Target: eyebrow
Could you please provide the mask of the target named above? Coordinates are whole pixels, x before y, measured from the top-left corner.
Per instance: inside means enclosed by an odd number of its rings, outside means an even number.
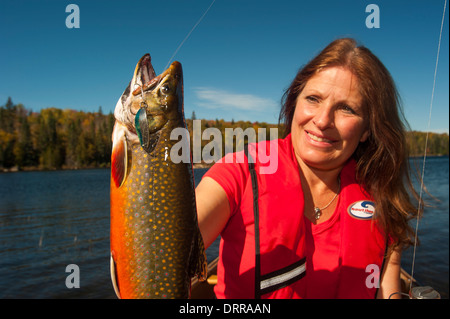
[[[363,110],[364,99],[358,89],[358,92],[361,97],[361,103],[357,103],[352,100],[354,99],[348,100],[350,99],[340,100],[335,104],[348,104],[348,106],[362,110]],[[324,94],[319,90],[315,88],[308,88],[305,86],[302,91],[303,92],[300,92],[299,96],[302,95],[311,96],[309,95],[317,96],[322,98]]]

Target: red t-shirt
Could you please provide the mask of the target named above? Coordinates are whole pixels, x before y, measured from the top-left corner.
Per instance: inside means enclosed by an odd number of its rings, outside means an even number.
[[[353,200],[352,194],[359,192],[346,190],[359,188],[355,180],[355,161],[349,161],[341,172],[342,197],[338,196],[336,210],[328,220],[318,225],[313,225],[303,214],[303,195],[296,161],[289,134],[287,138],[278,140],[279,152],[286,156],[280,156],[279,165],[292,165],[297,172],[284,177],[286,185],[271,185],[275,193],[282,193],[286,190],[296,190],[298,196],[291,196],[292,201],[288,201],[278,210],[269,210],[271,214],[280,216],[287,214],[289,218],[284,224],[280,217],[274,217],[275,222],[267,233],[275,237],[303,238],[306,255],[306,276],[301,280],[306,282],[306,290],[304,298],[349,298],[370,297],[372,290],[367,294],[363,281],[366,276],[364,266],[358,265],[357,273],[345,266],[346,260],[379,260],[384,252],[383,236],[377,231],[375,235],[366,230],[368,221],[348,220],[348,202]],[[254,276],[254,270],[249,269],[254,266],[254,244],[253,217],[248,217],[248,213],[242,214],[243,210],[252,212],[252,203],[249,199],[243,201],[244,195],[251,187],[248,164],[230,160],[237,154],[228,154],[225,158],[225,164],[217,163],[203,176],[213,178],[224,189],[229,202],[231,216],[222,233],[218,271],[218,284],[215,290],[218,298],[229,298],[222,276],[235,279],[226,281],[233,298],[253,298],[254,287],[250,278],[245,275]],[[355,254],[367,254],[368,258],[352,255],[351,248],[343,247],[343,240],[349,246],[348,242],[355,242]],[[295,220],[291,226],[288,220],[298,215],[304,226],[298,228]],[[361,244],[367,239],[368,235],[373,238],[368,245]],[[357,284],[349,283],[348,277],[357,279]],[[343,234],[343,229],[351,233],[350,240],[346,239],[349,235]],[[361,236],[361,242],[353,240],[354,236]],[[225,241],[227,246],[226,254],[222,254]],[[227,274],[222,265],[227,262]],[[342,226],[342,220],[346,221],[346,228]],[[285,257],[289,253],[283,252],[280,256]],[[229,267],[230,263],[235,265],[235,269]],[[346,201],[340,202],[343,195]],[[355,201],[362,199],[358,197]]]

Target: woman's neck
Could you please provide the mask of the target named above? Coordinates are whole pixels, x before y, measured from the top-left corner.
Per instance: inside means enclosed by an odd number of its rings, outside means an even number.
[[[342,167],[330,170],[321,170],[299,162],[299,170],[304,196],[304,215],[314,224],[318,224],[327,220],[332,216],[337,204],[337,200],[335,200],[340,191],[340,184],[339,177]],[[320,218],[317,220],[315,213],[315,208],[320,208]]]

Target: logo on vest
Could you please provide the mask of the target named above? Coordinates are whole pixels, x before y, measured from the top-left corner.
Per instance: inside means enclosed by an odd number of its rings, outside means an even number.
[[[372,219],[373,216],[375,212],[375,203],[371,201],[366,200],[364,201],[359,201],[352,204],[348,207],[348,213],[353,217],[357,219],[361,219],[365,220]]]

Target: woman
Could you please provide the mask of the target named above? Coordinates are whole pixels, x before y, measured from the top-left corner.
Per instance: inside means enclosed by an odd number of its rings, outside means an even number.
[[[196,189],[199,226],[207,247],[221,234],[218,282],[215,291],[218,298],[387,298],[392,294],[400,291],[400,251],[411,243],[413,232],[407,221],[417,213],[404,185],[415,195],[409,177],[404,127],[400,118],[398,97],[393,80],[383,64],[366,48],[357,46],[353,39],[340,39],[331,43],[315,58],[300,70],[285,94],[280,119],[285,125],[285,138],[263,143],[271,151],[277,151],[278,167],[274,174],[261,174],[259,169],[265,165],[257,159],[262,143],[248,146],[248,163],[231,162],[238,154],[228,154],[224,164],[215,164],[206,174]]]

